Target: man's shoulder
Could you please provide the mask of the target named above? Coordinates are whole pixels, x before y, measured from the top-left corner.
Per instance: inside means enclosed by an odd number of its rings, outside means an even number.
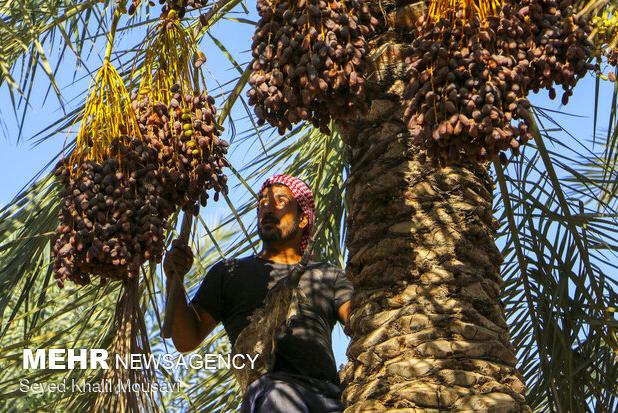
[[[345,272],[337,265],[333,263],[326,261],[310,261],[307,267],[310,271],[312,269],[316,269],[326,274],[331,275],[334,277]]]

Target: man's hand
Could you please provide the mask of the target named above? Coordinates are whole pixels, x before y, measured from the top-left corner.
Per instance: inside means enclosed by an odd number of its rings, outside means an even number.
[[[164,271],[167,277],[171,277],[174,273],[182,279],[183,279],[185,274],[191,269],[193,262],[193,255],[190,247],[181,241],[177,239],[172,241],[172,247],[166,254],[163,264]]]

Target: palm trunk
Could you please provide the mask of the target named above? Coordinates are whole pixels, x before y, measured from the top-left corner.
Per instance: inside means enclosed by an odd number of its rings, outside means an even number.
[[[348,351],[349,361],[342,372],[346,412],[380,412],[401,409],[412,412],[464,411],[487,412],[515,412],[530,411],[524,399],[524,385],[516,367],[516,359],[509,337],[504,308],[499,299],[502,281],[500,274],[501,255],[494,241],[495,221],[492,215],[492,180],[486,167],[470,165],[442,168],[433,167],[410,140],[403,118],[403,83],[396,79],[372,85],[374,96],[369,114],[361,120],[339,124],[347,147],[351,168],[346,194],[348,205],[347,274],[355,286],[350,328],[351,342]],[[393,46],[387,55],[391,56],[389,68],[397,67],[402,59]]]

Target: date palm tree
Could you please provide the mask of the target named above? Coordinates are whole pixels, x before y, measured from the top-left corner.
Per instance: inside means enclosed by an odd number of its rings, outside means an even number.
[[[608,84],[597,77],[592,142],[561,128],[563,115],[534,104],[535,138],[509,166],[468,164],[438,169],[418,154],[403,121],[402,43],[395,28],[371,41],[376,73],[371,79],[371,109],[365,117],[335,124],[331,136],[302,124],[283,136],[276,136],[268,127],[257,127],[243,98],[249,74],[248,56],[232,51],[232,38],[215,36],[217,23],[231,30],[252,24],[254,4],[235,0],[223,0],[205,4],[184,17],[209,57],[219,52],[235,71],[233,77],[212,89],[235,154],[256,154],[249,159],[236,155],[228,198],[204,210],[194,226],[192,247],[199,258],[186,283],[194,288],[205,270],[222,256],[240,256],[257,247],[253,189],[267,175],[280,170],[306,178],[317,196],[318,222],[326,222],[315,246],[323,259],[342,265],[355,285],[347,364],[342,370],[346,411],[527,411],[615,411],[618,372],[616,326],[616,193],[616,90],[610,109],[598,104]],[[0,404],[15,410],[55,409],[78,412],[91,405],[96,395],[66,392],[34,395],[18,391],[20,379],[53,383],[63,379],[94,380],[96,371],[21,371],[22,347],[108,347],[115,332],[113,311],[120,289],[114,284],[56,290],[49,265],[49,242],[58,208],[57,189],[47,166],[0,213],[0,355],[6,367],[0,372]],[[0,86],[14,105],[16,140],[38,104],[32,98],[36,85],[45,84],[64,112],[30,140],[39,141],[64,135],[82,108],[56,80],[62,64],[73,61],[91,73],[98,63],[96,51],[105,40],[114,2],[60,0],[52,1],[28,0],[0,5]],[[229,372],[189,372],[157,372],[157,381],[189,382],[180,394],[151,394],[155,409],[185,411],[229,411],[238,407],[239,393]],[[118,32],[124,34],[123,48],[114,54],[114,62],[130,87],[130,71],[142,63],[138,48],[144,26],[158,18],[158,9],[141,3],[134,18],[122,20]],[[153,353],[166,350],[158,336],[163,302],[161,271],[154,267],[144,268],[141,298]],[[202,351],[226,351],[227,344],[220,329],[205,341]],[[208,215],[227,208],[226,216],[214,225]],[[597,123],[606,116],[609,124],[602,137]],[[402,8],[391,8],[391,16],[405,16]],[[78,76],[73,89],[84,87]]]

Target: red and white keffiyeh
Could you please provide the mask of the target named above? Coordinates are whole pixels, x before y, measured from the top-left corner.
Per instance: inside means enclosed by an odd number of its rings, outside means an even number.
[[[304,230],[300,248],[302,254],[307,246],[315,219],[315,205],[312,191],[306,183],[300,179],[290,175],[282,174],[277,174],[267,179],[262,186],[260,190],[260,193],[267,187],[277,183],[283,184],[289,188],[308,220],[308,224]]]

